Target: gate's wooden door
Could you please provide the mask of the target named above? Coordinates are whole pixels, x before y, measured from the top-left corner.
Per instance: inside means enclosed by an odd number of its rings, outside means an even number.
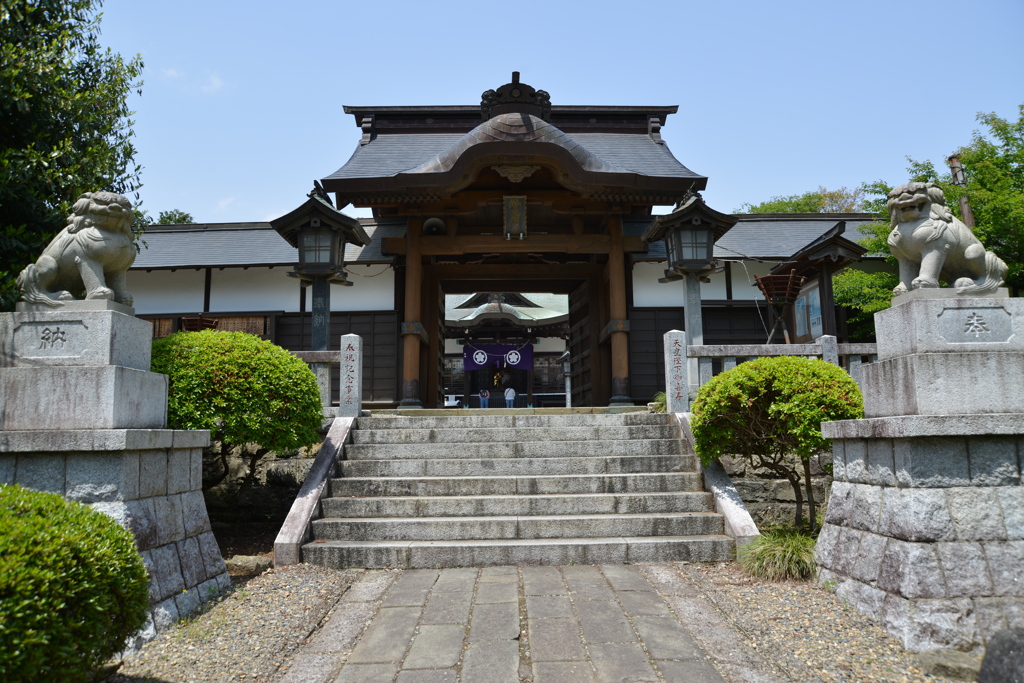
[[[569,345],[571,369],[572,406],[593,406],[593,368],[594,352],[591,328],[589,293],[589,281],[585,281],[569,295]]]

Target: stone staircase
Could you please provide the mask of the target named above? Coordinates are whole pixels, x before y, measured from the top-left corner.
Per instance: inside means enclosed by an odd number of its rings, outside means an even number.
[[[391,415],[359,418],[322,506],[322,517],[312,523],[313,541],[303,546],[303,561],[335,567],[418,568],[523,564],[594,564],[726,560],[732,555],[734,543],[724,532],[723,518],[713,511],[712,495],[702,491],[695,455],[688,450],[670,416],[644,413],[546,414],[537,409],[529,414],[468,414],[447,410],[421,416]]]

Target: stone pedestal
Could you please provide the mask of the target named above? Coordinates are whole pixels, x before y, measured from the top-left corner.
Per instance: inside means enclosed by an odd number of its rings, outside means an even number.
[[[816,547],[821,580],[855,608],[877,619],[911,651],[950,648],[968,651],[984,645],[999,629],[1024,626],[1024,487],[1020,486],[1024,449],[1024,300],[1001,297],[937,299],[934,290],[898,297],[892,309],[876,314],[879,361],[863,368],[866,419],[822,424],[823,435],[833,439],[834,482],[824,527]]]
[[[208,431],[166,430],[167,377],[149,371],[152,328],[148,322],[137,319],[130,308],[108,301],[69,302],[58,310],[20,303],[17,312],[0,314],[0,482],[63,495],[107,513],[132,532],[150,575],[151,620],[135,642],[141,644],[231,584],[211,528],[202,492],[202,449],[210,443]]]

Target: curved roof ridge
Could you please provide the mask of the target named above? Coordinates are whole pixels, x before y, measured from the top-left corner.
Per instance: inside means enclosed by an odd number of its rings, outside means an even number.
[[[628,172],[605,161],[589,150],[571,136],[540,118],[529,114],[517,113],[503,113],[485,121],[429,161],[405,173],[441,173],[451,170],[464,152],[475,145],[493,142],[538,142],[558,145],[570,153],[584,170],[608,173],[622,173]]]

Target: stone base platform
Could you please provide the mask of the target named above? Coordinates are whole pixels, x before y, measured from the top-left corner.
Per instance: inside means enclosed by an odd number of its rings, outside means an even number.
[[[132,532],[150,575],[151,620],[136,638],[135,647],[144,643],[231,584],[211,527],[202,493],[202,449],[209,444],[208,431],[153,429],[90,429],[41,431],[0,431],[0,482],[60,494],[67,499],[84,503],[113,517]]]
[[[99,366],[65,367],[59,366],[3,368],[0,372],[0,430],[99,429],[166,428],[168,380],[166,375],[116,365]]]

